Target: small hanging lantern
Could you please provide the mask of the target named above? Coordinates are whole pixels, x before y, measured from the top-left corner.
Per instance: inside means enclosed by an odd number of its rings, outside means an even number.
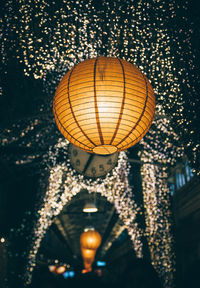
[[[66,271],[66,267],[64,266],[59,266],[56,270],[57,275],[58,274],[62,274]]]
[[[92,267],[91,263],[88,263],[84,261],[84,267],[89,273],[92,269]]]
[[[82,233],[80,237],[80,244],[81,248],[97,250],[96,249],[100,246],[101,242],[101,236],[97,231],[93,230],[89,230],[87,231]]]
[[[110,154],[124,150],[134,145],[142,139],[149,129],[153,120],[155,109],[155,99],[152,87],[145,75],[135,66],[124,60],[108,57],[100,57],[86,60],[76,66],[65,75],[58,86],[54,97],[53,110],[57,125],[60,131],[71,143],[85,151],[98,154]]]
[[[93,262],[95,258],[96,250],[90,249],[86,249],[82,248],[81,251],[82,256],[84,261],[88,263],[93,263]]]

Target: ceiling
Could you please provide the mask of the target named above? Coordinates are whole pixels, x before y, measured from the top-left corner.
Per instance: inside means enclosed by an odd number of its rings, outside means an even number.
[[[85,228],[92,227],[102,235],[102,242],[98,252],[98,257],[102,259],[111,245],[120,235],[125,229],[123,222],[119,218],[113,205],[104,197],[100,195],[100,193],[94,194],[89,194],[85,189],[78,194],[65,206],[60,214],[55,218],[53,223],[49,229],[42,243],[40,251],[42,255],[49,256],[46,260],[57,259],[64,262],[67,261],[74,265],[81,264],[82,261],[80,247],[80,236],[84,231]],[[96,205],[98,208],[98,212],[94,213],[85,213],[81,211],[88,200],[95,201]],[[58,245],[62,246],[59,251]],[[63,255],[63,248],[64,247],[65,252]],[[63,245],[57,243],[59,242]]]

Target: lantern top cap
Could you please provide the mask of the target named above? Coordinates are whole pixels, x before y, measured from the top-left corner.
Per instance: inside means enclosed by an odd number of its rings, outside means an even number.
[[[92,226],[88,226],[84,228],[84,232],[93,231],[95,231],[95,228],[91,225]]]

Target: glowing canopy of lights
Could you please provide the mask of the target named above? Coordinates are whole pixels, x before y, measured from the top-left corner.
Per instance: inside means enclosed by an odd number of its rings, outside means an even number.
[[[70,166],[69,158],[67,162],[60,165],[56,165],[57,158],[60,151],[64,149],[64,153],[68,154],[68,142],[60,140],[53,150],[49,151],[48,156],[46,160],[48,165],[55,165],[51,168],[49,180],[49,185],[44,198],[42,201],[41,207],[37,212],[39,216],[38,220],[35,225],[33,238],[30,252],[28,258],[28,265],[27,265],[25,278],[28,285],[31,280],[31,273],[33,270],[35,265],[36,257],[41,242],[48,228],[52,223],[54,217],[58,215],[71,198],[81,191],[83,189],[87,189],[89,193],[94,192],[98,193],[107,198],[108,201],[114,204],[119,216],[123,220],[124,226],[127,229],[131,239],[133,242],[133,246],[137,256],[142,258],[142,247],[143,245],[141,239],[143,232],[139,224],[136,220],[137,215],[141,210],[135,202],[131,189],[129,186],[128,180],[129,166],[127,162],[127,155],[122,151],[119,156],[118,166],[114,169],[112,174],[108,174],[104,180],[98,179],[94,181],[86,179],[81,175],[77,175],[75,169],[74,171]]]
[[[155,120],[145,138],[140,144],[140,148],[145,151],[140,155],[145,162],[155,162],[164,166],[144,164],[142,170],[146,228],[145,233],[148,239],[152,262],[165,283],[165,287],[173,287],[174,256],[173,251],[173,241],[171,230],[169,191],[166,185],[167,171],[165,167],[175,163],[186,152],[195,172],[199,175],[199,148],[200,144],[198,127],[199,119],[199,103],[200,99],[198,94],[199,78],[197,60],[199,56],[194,47],[198,32],[195,27],[195,19],[190,16],[187,3],[183,1],[152,0],[102,1],[83,0],[77,1],[51,1],[41,0],[31,1],[19,0],[17,4],[12,0],[8,0],[2,10],[5,16],[1,18],[1,40],[2,62],[1,69],[3,82],[0,91],[3,100],[8,92],[7,86],[10,81],[10,70],[16,67],[37,84],[42,83],[44,93],[49,96],[44,99],[40,108],[40,115],[32,119],[17,121],[1,133],[1,140],[3,148],[15,143],[22,148],[46,147],[47,139],[52,134],[57,137],[51,117],[46,117],[44,111],[51,114],[51,108],[49,104],[52,100],[55,89],[62,77],[76,64],[88,58],[93,58],[101,55],[120,58],[126,60],[135,65],[147,76],[155,90],[157,105]],[[34,231],[34,240],[29,254],[28,275],[28,280],[35,264],[35,259],[41,240],[52,221],[53,217],[59,214],[65,204],[82,188],[92,191],[97,183],[86,183],[64,164],[57,164],[56,160],[57,154],[51,151],[63,149],[60,141],[56,147],[51,147],[44,155],[46,167],[50,172],[48,189],[37,210],[38,219]],[[128,183],[124,184],[124,179],[127,179],[127,165],[122,170],[126,178],[120,180],[116,169],[114,176],[106,178],[102,184],[98,186],[99,191],[115,204],[132,238],[137,255],[142,256],[141,234],[143,234],[135,220],[139,208],[132,199],[132,194]],[[22,165],[33,162],[38,159],[38,153],[26,157],[14,160],[16,165]],[[56,143],[55,138],[48,143]],[[22,223],[20,232],[25,229]],[[48,161],[52,161],[51,165],[47,165]],[[63,175],[68,175],[68,181]],[[19,76],[15,72],[15,79]]]
[[[53,104],[53,110],[57,125],[64,137],[68,139],[71,143],[88,152],[99,154],[110,154],[125,150],[134,145],[142,139],[149,129],[154,117],[155,109],[155,99],[153,89],[147,78],[140,72],[138,68],[126,61],[112,57],[100,57],[89,59],[77,65],[66,74],[61,81],[56,91]]]

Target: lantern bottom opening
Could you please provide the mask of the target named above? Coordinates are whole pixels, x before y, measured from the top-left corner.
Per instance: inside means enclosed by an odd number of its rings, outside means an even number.
[[[93,148],[93,153],[103,155],[113,154],[113,153],[117,152],[117,147],[116,147],[112,145],[100,145]]]

